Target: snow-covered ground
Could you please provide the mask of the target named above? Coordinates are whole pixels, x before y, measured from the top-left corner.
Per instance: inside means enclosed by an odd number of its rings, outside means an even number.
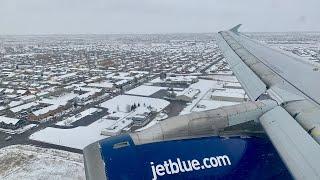
[[[59,150],[43,148],[27,145],[15,145],[0,149],[0,179],[5,180],[72,180],[85,180],[84,166],[83,161],[83,156],[80,154],[73,153]]]
[[[139,86],[125,93],[127,94],[136,95],[149,96],[159,91],[159,90],[166,89],[166,87],[152,86],[144,85],[140,85],[142,86]]]
[[[115,122],[116,121],[111,120],[101,119],[96,121],[88,126],[80,126],[75,128],[67,129],[62,129],[50,127],[48,127],[33,134],[29,137],[30,139],[48,143],[55,144],[78,149],[82,149],[86,146],[92,143],[101,139],[105,138],[107,137],[100,134],[102,129],[112,126]]]
[[[102,118],[98,120],[87,126],[81,126],[74,128],[66,129],[62,129],[58,128],[48,127],[33,134],[29,138],[33,140],[70,147],[78,149],[82,149],[86,146],[96,141],[106,138],[108,136],[101,135],[101,131],[106,128],[110,127],[119,121],[106,118]],[[157,111],[160,111],[170,104],[168,101],[160,99],[144,97],[136,96],[124,95],[120,95],[102,103],[101,106],[109,109],[109,112],[122,112],[116,115],[121,115],[120,119],[129,115],[133,115],[139,111],[143,111],[142,109],[150,106]],[[135,103],[141,104],[137,111],[133,112],[127,112],[127,106]]]

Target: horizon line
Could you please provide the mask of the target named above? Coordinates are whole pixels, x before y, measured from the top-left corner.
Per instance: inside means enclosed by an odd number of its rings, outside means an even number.
[[[218,33],[218,31],[216,32],[153,32],[149,33],[145,32],[135,32],[115,33],[39,33],[31,34],[33,33],[27,34],[1,34],[0,32],[0,36],[58,36],[77,35],[161,35],[180,34],[214,34]],[[320,33],[320,31],[239,31],[242,33]]]

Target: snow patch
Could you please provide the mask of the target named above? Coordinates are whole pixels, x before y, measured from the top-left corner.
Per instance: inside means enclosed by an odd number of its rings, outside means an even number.
[[[10,146],[0,149],[0,179],[5,180],[9,180],[26,179],[30,180],[49,179],[80,180],[85,180],[83,158],[81,154],[78,154],[59,150],[43,148],[27,145],[13,145],[15,146]]]

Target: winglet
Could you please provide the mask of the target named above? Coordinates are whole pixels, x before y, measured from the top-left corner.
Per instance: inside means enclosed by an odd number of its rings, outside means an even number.
[[[230,29],[230,31],[235,32],[233,33],[238,33],[238,30],[242,24],[238,24],[238,25]]]

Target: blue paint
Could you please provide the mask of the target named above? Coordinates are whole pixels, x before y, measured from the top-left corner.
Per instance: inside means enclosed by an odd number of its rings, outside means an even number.
[[[206,157],[211,157],[223,155],[228,155],[232,165],[208,169],[202,169],[195,171],[161,176],[157,179],[292,179],[288,171],[271,143],[268,139],[255,137],[247,138],[233,137],[235,138],[210,137],[162,142],[135,146],[129,135],[120,135],[120,136],[108,138],[100,141],[102,156],[106,164],[106,173],[109,179],[152,179],[153,176],[150,163],[160,164],[169,159],[175,161],[178,157],[182,160],[189,160],[196,159],[200,161]],[[129,142],[129,146],[123,147],[117,149],[113,148],[114,144],[125,141]]]

